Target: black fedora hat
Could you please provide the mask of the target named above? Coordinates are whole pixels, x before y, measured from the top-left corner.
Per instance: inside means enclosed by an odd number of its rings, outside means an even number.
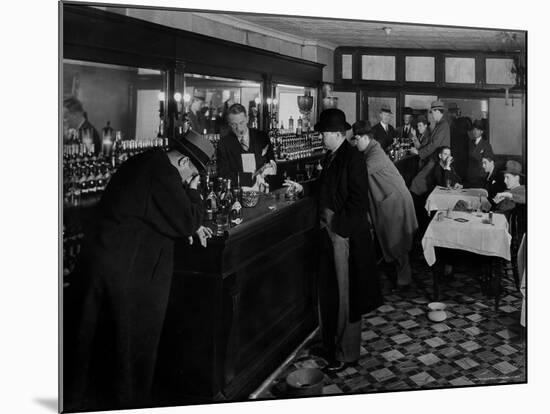
[[[370,122],[367,120],[360,120],[356,122],[355,122],[352,127],[354,135],[361,135],[359,136],[366,135],[370,133],[371,133],[372,129]]]
[[[484,124],[482,120],[479,120],[475,119],[472,125],[472,129],[477,129],[483,131],[485,130],[485,128]]]
[[[172,137],[171,140],[172,148],[180,152],[185,155],[189,156],[194,165],[200,170],[204,171],[214,154],[215,150],[213,146],[208,139],[207,139],[193,130],[188,130],[185,135],[181,138]]]
[[[515,175],[524,176],[522,172],[522,165],[518,161],[512,160],[508,160],[506,163],[506,169],[501,173],[506,174],[511,174]]]
[[[330,108],[322,111],[319,118],[319,122],[315,124],[314,129],[319,132],[337,132],[351,129],[351,126],[348,122],[347,124],[344,112],[336,108]]]

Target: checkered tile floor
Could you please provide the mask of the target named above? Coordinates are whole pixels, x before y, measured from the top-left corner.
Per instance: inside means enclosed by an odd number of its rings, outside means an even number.
[[[521,296],[508,278],[502,281],[505,292],[501,300],[499,312],[495,312],[493,299],[485,297],[481,292],[479,281],[479,270],[472,264],[461,264],[455,267],[455,278],[445,283],[441,300],[447,304],[447,319],[439,324],[427,320],[426,312],[431,292],[431,274],[421,255],[418,251],[412,261],[415,283],[410,291],[398,294],[392,293],[387,278],[383,276],[385,305],[363,317],[361,357],[357,365],[335,374],[324,374],[323,395],[347,393],[367,393],[396,390],[408,390],[460,386],[526,382],[525,333],[519,323],[521,307]],[[313,338],[281,372],[279,376],[257,397],[262,399],[283,398],[288,395],[285,378],[291,372],[299,368],[311,367],[322,368],[325,364],[324,360],[309,354],[310,348],[319,343],[319,338]]]

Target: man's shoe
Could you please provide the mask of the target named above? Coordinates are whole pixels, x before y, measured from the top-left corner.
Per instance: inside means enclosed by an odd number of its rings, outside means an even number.
[[[354,363],[352,362],[344,362],[342,361],[332,360],[323,368],[325,369],[329,372],[334,373],[342,371],[347,368],[354,365]]]
[[[346,363],[342,361],[332,360],[333,361],[329,361],[325,368],[328,372],[337,372],[341,371],[346,368]]]

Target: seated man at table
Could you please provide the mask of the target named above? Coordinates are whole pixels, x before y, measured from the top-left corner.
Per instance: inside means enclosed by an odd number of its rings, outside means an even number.
[[[482,156],[482,167],[486,175],[484,182],[483,188],[487,189],[489,202],[494,206],[494,202],[493,199],[497,193],[502,192],[506,189],[502,176],[502,172],[497,169],[495,164],[494,155],[491,153],[487,153]]]
[[[525,186],[520,183],[524,175],[522,172],[522,167],[520,163],[510,159],[506,164],[506,168],[503,172],[504,176],[504,182],[508,191],[497,193],[493,200],[496,205],[494,208],[495,212],[503,213],[507,213],[513,210],[518,205],[526,205],[526,191]]]
[[[446,146],[441,146],[438,151],[438,164],[434,168],[433,175],[436,185],[443,187],[458,189],[462,188],[461,179],[452,166],[453,159],[450,147]]]
[[[256,129],[248,127],[248,120],[245,107],[237,103],[229,107],[227,115],[227,122],[231,130],[221,137],[217,150],[217,163],[219,176],[230,179],[236,184],[238,177],[242,186],[253,186],[257,181],[259,176],[261,181],[265,175],[276,175],[276,165],[272,146],[266,133]]]

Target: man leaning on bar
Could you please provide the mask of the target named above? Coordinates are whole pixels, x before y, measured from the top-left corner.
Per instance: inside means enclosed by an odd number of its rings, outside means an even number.
[[[66,315],[75,315],[74,329],[65,329],[64,344],[69,356],[65,361],[65,382],[66,386],[65,409],[72,411],[137,408],[151,406],[158,348],[167,308],[173,273],[173,259],[175,239],[197,236],[204,247],[212,234],[211,230],[202,226],[203,206],[199,190],[199,171],[204,171],[214,153],[214,148],[207,139],[190,129],[182,139],[173,138],[170,151],[154,149],[132,157],[119,168],[110,181],[97,207],[95,225],[86,235],[75,281],[78,299],[64,310]]]

